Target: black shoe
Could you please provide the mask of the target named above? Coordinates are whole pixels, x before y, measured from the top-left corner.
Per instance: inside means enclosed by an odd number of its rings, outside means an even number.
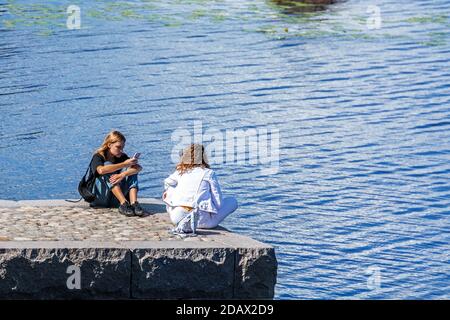
[[[118,210],[120,211],[118,212],[128,217],[134,216],[134,211],[133,206],[131,206],[126,200],[126,202],[120,205]]]
[[[145,212],[144,210],[139,203],[139,202],[136,201],[136,202],[131,205],[132,206],[134,210],[134,214],[137,216],[141,217],[144,216]]]

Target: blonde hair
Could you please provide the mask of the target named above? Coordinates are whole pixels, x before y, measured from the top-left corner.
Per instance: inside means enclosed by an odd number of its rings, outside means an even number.
[[[126,142],[126,138],[125,137],[121,132],[117,131],[111,131],[104,139],[103,143],[102,144],[95,152],[95,154],[99,154],[100,155],[105,159],[106,159],[106,152],[109,148],[111,144],[113,144],[117,142]]]
[[[204,146],[200,144],[191,144],[185,148],[182,152],[180,156],[180,162],[177,164],[176,169],[179,173],[181,175],[186,172],[196,167],[210,168],[206,155]]]

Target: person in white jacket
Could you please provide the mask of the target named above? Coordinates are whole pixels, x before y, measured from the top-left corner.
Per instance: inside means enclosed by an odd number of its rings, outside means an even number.
[[[164,180],[164,187],[163,200],[166,204],[166,209],[173,224],[178,224],[191,210],[198,209],[199,218],[197,227],[207,229],[214,228],[220,224],[226,217],[237,209],[238,205],[237,201],[235,197],[224,197],[221,190],[216,174],[210,167],[207,161],[204,146],[199,144],[191,144],[183,150],[180,161],[177,165],[175,170],[169,177]]]

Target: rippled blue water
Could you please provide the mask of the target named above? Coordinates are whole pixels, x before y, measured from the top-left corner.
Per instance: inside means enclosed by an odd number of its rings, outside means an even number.
[[[223,225],[228,228],[274,245],[279,263],[276,299],[321,298],[450,298],[450,119],[450,67],[449,22],[450,0],[405,2],[382,0],[373,2],[381,9],[382,24],[380,29],[368,29],[367,2],[358,0],[340,2],[317,11],[302,13],[269,1],[129,1],[108,5],[107,1],[80,1],[82,24],[81,30],[66,30],[65,9],[71,1],[26,1],[0,0],[0,163],[2,182],[0,199],[76,198],[76,185],[93,151],[111,128],[123,131],[128,139],[126,149],[129,153],[142,151],[141,195],[159,198],[162,180],[174,169],[170,157],[174,144],[170,136],[178,128],[191,128],[195,120],[202,121],[204,130],[215,128],[219,130],[257,128],[278,129],[280,133],[280,165],[278,174],[264,175],[256,165],[215,164],[224,189],[238,197],[241,207]],[[380,286],[370,286],[374,273],[369,270],[379,270]]]

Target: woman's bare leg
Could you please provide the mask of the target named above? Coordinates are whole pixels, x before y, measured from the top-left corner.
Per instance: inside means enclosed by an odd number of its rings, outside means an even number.
[[[121,205],[126,202],[126,199],[120,187],[120,185],[116,185],[111,188],[111,190],[114,195],[118,200]]]
[[[137,197],[138,189],[136,188],[131,188],[129,192],[130,202],[132,204],[133,204],[137,201]]]

